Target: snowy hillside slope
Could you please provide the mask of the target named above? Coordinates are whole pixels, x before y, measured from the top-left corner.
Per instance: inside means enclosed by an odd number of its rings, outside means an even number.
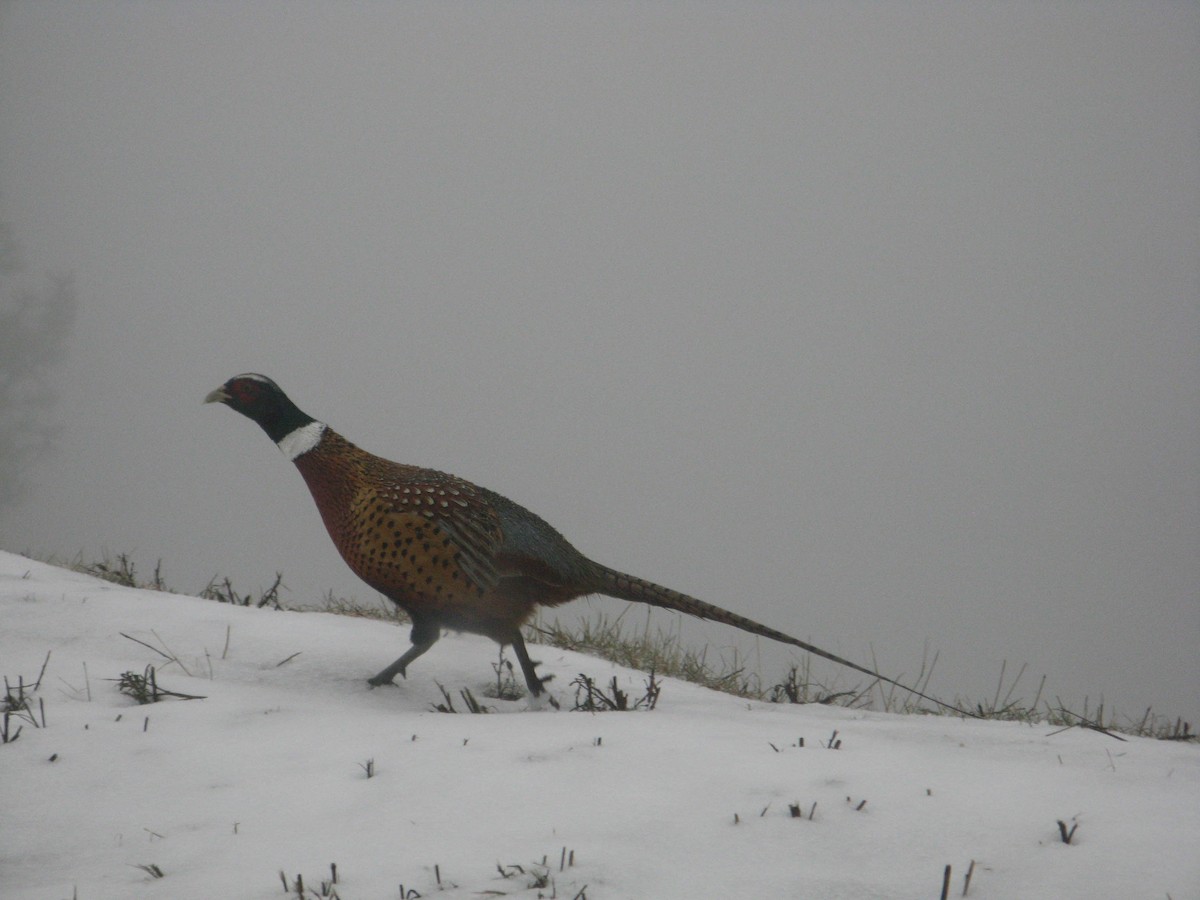
[[[38,725],[10,715],[9,732],[21,735],[0,748],[0,895],[9,900],[258,900],[285,896],[280,870],[318,892],[336,862],[341,900],[411,897],[706,898],[938,898],[945,864],[953,865],[953,897],[973,859],[970,898],[1200,898],[1200,747],[1027,725],[750,702],[667,679],[655,711],[592,714],[570,711],[573,679],[582,672],[641,694],[646,675],[565,651],[534,647],[565,709],[530,712],[525,702],[483,699],[496,649],[487,640],[448,635],[395,687],[369,689],[365,680],[407,646],[407,632],[389,624],[334,615],[246,609],[183,596],[129,589],[0,552],[0,670],[11,686],[36,680],[49,651],[50,658],[31,706]],[[118,690],[117,678],[156,665],[159,687],[205,698],[138,705]],[[438,713],[439,682],[456,698],[465,686],[496,711],[490,715]],[[1059,838],[1059,820],[1078,826],[1069,847]],[[835,731],[840,749],[824,747]]]

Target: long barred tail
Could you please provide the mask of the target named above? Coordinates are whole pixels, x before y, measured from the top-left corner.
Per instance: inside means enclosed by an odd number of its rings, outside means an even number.
[[[674,590],[600,565],[595,564],[600,583],[596,589],[598,593],[634,602],[640,602],[728,625],[750,633],[795,646],[808,652],[892,685],[961,715],[975,717],[973,713],[958,708],[909,686],[805,642],[740,615]]]

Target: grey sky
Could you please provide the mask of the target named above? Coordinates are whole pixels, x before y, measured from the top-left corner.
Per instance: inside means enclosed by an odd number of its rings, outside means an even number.
[[[200,399],[232,374],[258,370],[276,379],[300,406],[374,453],[457,472],[530,506],[596,559],[737,610],[842,654],[897,675],[917,669],[924,644],[941,653],[934,691],[989,697],[1002,661],[1031,667],[1023,694],[1046,672],[1051,695],[1198,717],[1200,709],[1200,12],[1193,4],[205,4],[36,2],[0,5],[0,212],[33,269],[73,272],[80,305],[69,356],[58,370],[60,445],[34,472],[24,504],[0,510],[0,548],[66,555],[131,550],[145,568],[162,556],[170,582],[196,590],[218,571],[250,590],[282,569],[294,603],[335,592],[370,597],[338,559],[298,475],[254,426]],[[753,653],[754,641],[687,623],[684,633]],[[788,655],[762,645],[764,676],[778,676]]]

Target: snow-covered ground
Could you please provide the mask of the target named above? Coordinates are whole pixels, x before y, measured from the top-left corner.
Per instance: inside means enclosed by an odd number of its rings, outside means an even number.
[[[11,716],[9,731],[24,723],[19,739],[0,747],[0,895],[9,900],[205,900],[285,897],[280,870],[318,894],[336,862],[341,900],[388,900],[407,897],[712,898],[937,898],[949,863],[955,898],[973,860],[970,898],[1200,898],[1200,746],[1014,724],[749,702],[667,679],[655,711],[593,714],[566,711],[575,695],[569,684],[581,671],[640,695],[646,676],[577,654],[535,646],[565,709],[531,712],[524,701],[485,700],[495,715],[442,714],[430,708],[442,699],[437,683],[483,696],[496,650],[488,640],[447,635],[397,687],[370,689],[365,680],[407,646],[407,632],[387,623],[331,615],[246,609],[178,595],[133,590],[0,552],[0,675],[32,682],[51,653],[33,707],[44,728]],[[115,678],[156,665],[159,687],[205,698],[141,705],[119,692]],[[1061,841],[1057,821],[1078,827],[1069,846]]]

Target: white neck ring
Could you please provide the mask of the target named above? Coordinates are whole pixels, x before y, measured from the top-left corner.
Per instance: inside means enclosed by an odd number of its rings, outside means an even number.
[[[320,441],[327,427],[324,423],[313,421],[294,430],[278,441],[278,447],[291,461],[315,448]]]

